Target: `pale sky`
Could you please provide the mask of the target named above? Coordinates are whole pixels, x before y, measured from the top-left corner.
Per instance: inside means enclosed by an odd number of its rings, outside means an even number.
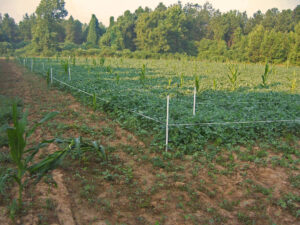
[[[163,2],[167,6],[179,2],[176,0],[65,0],[66,4],[66,8],[69,13],[68,16],[72,15],[76,19],[78,19],[82,22],[88,23],[91,17],[91,14],[95,14],[100,21],[107,26],[109,23],[109,17],[114,16],[116,18],[124,13],[124,11],[129,10],[132,12],[140,6],[144,7],[147,6],[153,9],[157,6],[159,2]],[[300,2],[300,0],[209,0],[212,4],[214,8],[224,12],[228,11],[232,9],[236,9],[242,12],[247,11],[248,16],[252,16],[258,9],[264,12],[268,9],[276,7],[280,10],[285,9],[294,9]],[[0,0],[0,13],[2,14],[7,13],[18,22],[22,19],[23,15],[27,12],[29,14],[33,13],[41,0]],[[182,0],[182,5],[188,2],[203,5],[207,0]]]

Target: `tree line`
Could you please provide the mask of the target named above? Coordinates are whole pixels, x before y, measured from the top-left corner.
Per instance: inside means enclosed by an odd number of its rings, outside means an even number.
[[[57,54],[106,54],[145,57],[149,56],[159,57],[163,55],[195,57],[201,59],[221,61],[230,60],[256,62],[263,62],[267,60],[276,63],[288,62],[294,64],[300,65],[300,5],[294,8],[280,11],[276,8],[269,9],[264,13],[258,11],[250,17],[244,12],[233,10],[223,13],[216,9],[209,3],[202,5],[189,3],[184,5],[180,2],[166,7],[162,2],[153,10],[147,7],[140,7],[133,12],[127,11],[116,19],[111,16],[109,26],[105,27],[93,14],[88,25],[74,19],[72,16],[65,20],[68,13],[66,9],[64,0],[42,0],[33,15],[26,14],[18,25],[8,14],[0,15],[0,54],[7,54],[12,53],[21,54],[44,55],[49,56]]]

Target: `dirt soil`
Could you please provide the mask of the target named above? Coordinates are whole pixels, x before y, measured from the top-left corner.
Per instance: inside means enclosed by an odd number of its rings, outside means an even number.
[[[19,214],[13,223],[9,218],[8,207],[9,202],[0,203],[0,224],[49,224],[72,225],[137,224],[166,224],[170,225],[195,224],[300,224],[299,168],[299,140],[288,144],[295,152],[288,156],[278,150],[266,149],[267,154],[255,160],[245,159],[244,154],[257,156],[262,147],[254,147],[237,146],[230,152],[221,149],[216,158],[209,162],[201,155],[177,156],[159,153],[148,146],[132,133],[124,129],[115,121],[111,120],[103,112],[95,111],[75,98],[65,90],[47,86],[45,79],[39,75],[31,73],[14,62],[0,61],[0,94],[12,97],[17,97],[23,100],[25,108],[29,110],[29,123],[37,122],[49,111],[60,111],[59,115],[36,131],[30,140],[30,144],[53,137],[72,138],[81,136],[86,139],[99,141],[105,148],[110,158],[107,163],[92,153],[67,158],[59,168],[36,185],[28,185],[24,193],[24,203],[26,210]],[[58,151],[62,147],[52,143],[40,153],[39,157]],[[12,198],[17,188],[11,190]],[[2,148],[0,151],[7,152],[7,148]],[[210,151],[213,146],[204,150]]]

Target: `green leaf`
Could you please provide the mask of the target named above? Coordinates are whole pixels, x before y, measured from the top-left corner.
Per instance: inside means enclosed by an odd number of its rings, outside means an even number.
[[[33,126],[33,128],[29,130],[26,134],[26,138],[30,137],[33,134],[37,127],[38,127],[49,120],[53,118],[60,113],[58,112],[51,112],[46,115],[46,116]]]

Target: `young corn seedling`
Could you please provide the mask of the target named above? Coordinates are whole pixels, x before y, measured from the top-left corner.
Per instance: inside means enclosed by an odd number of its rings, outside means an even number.
[[[66,155],[72,153],[75,148],[83,152],[90,151],[96,151],[101,159],[107,161],[107,155],[104,148],[96,142],[94,141],[90,143],[84,142],[80,138],[65,140],[54,139],[48,140],[44,140],[35,146],[27,149],[27,140],[39,126],[56,116],[59,112],[52,112],[48,114],[31,128],[27,128],[27,118],[28,112],[24,113],[21,119],[19,119],[16,103],[14,103],[12,109],[13,127],[7,128],[7,132],[10,151],[10,155],[12,162],[16,165],[16,170],[12,170],[10,175],[17,183],[19,188],[18,193],[18,199],[17,210],[20,210],[22,206],[22,194],[25,186],[30,180],[34,180],[36,183],[40,181],[42,177],[59,166]],[[55,142],[68,144],[63,150],[60,150],[46,156],[38,162],[34,162],[34,158],[41,148],[45,147],[49,144]],[[12,206],[16,205],[16,201],[14,199]]]
[[[172,79],[173,78],[169,78],[168,81],[168,88],[170,88],[171,87]]]
[[[272,71],[273,70],[269,68],[269,66],[268,61],[265,65],[265,67],[264,74],[261,76],[262,80],[262,85],[263,87],[267,87],[267,83],[269,76]]]
[[[215,79],[213,81],[213,90],[216,90],[217,88],[217,83]]]
[[[196,91],[198,92],[200,88],[200,83],[199,76],[195,76],[195,83]]]
[[[112,69],[110,65],[106,67],[106,71],[107,73],[112,74]]]
[[[229,64],[228,69],[230,73],[230,75],[228,72],[227,76],[229,80],[233,91],[236,89],[237,85],[237,81],[238,77],[240,74],[239,70],[238,72],[239,69],[237,65],[230,65]]]
[[[181,74],[180,79],[180,87],[183,87],[184,83],[184,76],[185,75]]]
[[[119,73],[116,73],[115,75],[116,79],[116,83],[119,84],[120,78]]]
[[[291,78],[286,78],[289,80],[290,84],[290,89],[292,93],[294,93],[296,89],[297,78],[296,77],[296,72],[294,69],[293,77]]]
[[[93,64],[95,68],[97,64],[97,63],[95,58],[93,58]]]
[[[69,66],[68,60],[64,60],[66,61],[61,61],[62,66],[64,70],[65,74],[68,74],[68,70]]]
[[[22,118],[19,121],[19,118],[16,103],[14,103],[12,109],[13,127],[7,128],[7,133],[10,151],[10,155],[12,162],[16,165],[17,169],[12,175],[13,179],[15,180],[19,187],[18,196],[18,208],[21,208],[22,204],[22,196],[24,185],[29,181],[25,180],[24,182],[23,178],[26,172],[30,172],[30,168],[35,165],[34,164],[31,166],[29,165],[40,148],[45,146],[47,143],[51,143],[51,141],[44,141],[39,144],[35,147],[27,149],[26,150],[27,140],[40,125],[49,120],[58,114],[57,112],[52,112],[48,114],[41,120],[37,123],[31,129],[27,129],[27,112],[23,114]]]
[[[101,67],[103,67],[105,62],[105,58],[101,57],[103,58],[100,58],[100,62],[99,63]]]
[[[97,102],[96,97],[96,93],[93,93],[92,102],[93,108],[95,112],[96,109],[96,104]]]
[[[140,76],[140,81],[143,85],[144,84],[146,77],[146,67],[144,63],[141,69]]]

